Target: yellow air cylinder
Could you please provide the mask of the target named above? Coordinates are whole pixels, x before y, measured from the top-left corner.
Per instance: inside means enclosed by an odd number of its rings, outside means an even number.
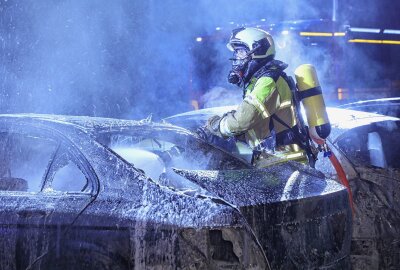
[[[299,95],[306,114],[307,121],[311,138],[317,143],[319,144],[323,143],[325,139],[329,136],[331,130],[331,126],[329,120],[326,110],[326,108],[317,74],[315,69],[313,65],[308,64],[304,64],[296,68],[295,72],[295,76]]]

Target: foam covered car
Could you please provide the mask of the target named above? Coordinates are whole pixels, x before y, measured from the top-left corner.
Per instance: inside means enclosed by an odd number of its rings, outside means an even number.
[[[324,178],[321,173],[294,162],[255,171],[247,162],[205,142],[188,130],[168,124],[140,121],[85,117],[20,114],[0,116],[0,246],[1,268],[8,269],[240,269],[311,268],[324,265],[329,268],[348,268],[351,226],[351,214],[346,190],[334,181]]]
[[[350,183],[354,203],[353,226],[351,250],[351,263],[353,269],[400,269],[400,191],[400,119],[390,116],[341,108],[326,108],[332,127],[331,133],[327,140],[327,144],[339,160]],[[228,106],[203,109],[172,116],[164,120],[194,130],[199,126],[204,125],[209,117],[213,115],[221,115],[225,112],[233,110],[235,106]],[[327,178],[337,179],[337,172],[328,158],[319,153],[319,159],[316,163],[316,169],[324,173]],[[384,107],[382,99],[374,104],[373,110],[380,109],[380,112],[394,110],[394,103],[398,99],[390,99],[391,106]],[[248,160],[249,151],[240,144],[231,153]],[[370,102],[353,103],[355,109],[365,109]]]
[[[385,98],[369,100],[365,100],[344,104],[337,107],[341,108],[355,110],[360,111],[376,113],[396,117],[400,117],[400,97],[393,97],[391,98]]]

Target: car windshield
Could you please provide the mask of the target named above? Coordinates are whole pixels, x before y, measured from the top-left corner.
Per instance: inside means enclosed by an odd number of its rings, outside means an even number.
[[[210,145],[200,140],[193,136],[171,130],[156,130],[152,131],[136,128],[129,131],[106,131],[99,134],[97,141],[113,151],[137,168],[142,170],[150,177],[155,180],[159,179],[174,168],[197,170],[215,170],[238,169],[247,169],[251,167],[249,164],[220,149]]]
[[[355,166],[371,166],[383,168],[400,168],[400,121],[381,121],[349,130],[339,137],[336,143],[338,147]]]

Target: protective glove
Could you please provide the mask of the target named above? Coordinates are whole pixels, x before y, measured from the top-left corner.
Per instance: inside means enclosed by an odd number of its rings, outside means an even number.
[[[206,127],[211,133],[220,137],[222,137],[221,133],[220,132],[220,127],[219,129],[220,122],[222,118],[220,116],[216,115],[211,117],[210,117],[207,122]]]
[[[208,142],[213,135],[206,127],[207,126],[203,126],[198,128],[197,129],[195,133],[199,136],[199,137],[205,141],[207,141]]]
[[[196,131],[196,133],[199,137],[208,142],[211,142],[215,136],[222,137],[219,130],[219,124],[221,117],[217,116],[211,116],[213,117],[209,118],[205,126],[199,127]]]
[[[224,113],[222,117],[221,118],[221,119],[229,115],[233,115],[236,111],[237,110],[234,110]]]

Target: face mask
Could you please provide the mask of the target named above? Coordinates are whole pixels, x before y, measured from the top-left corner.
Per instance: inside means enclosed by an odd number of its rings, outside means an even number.
[[[229,73],[228,78],[228,82],[234,84],[238,85],[242,84],[243,76],[247,67],[247,65],[251,57],[248,54],[248,50],[245,48],[239,48],[235,50],[233,54],[233,58],[229,59],[232,61],[232,69]]]

